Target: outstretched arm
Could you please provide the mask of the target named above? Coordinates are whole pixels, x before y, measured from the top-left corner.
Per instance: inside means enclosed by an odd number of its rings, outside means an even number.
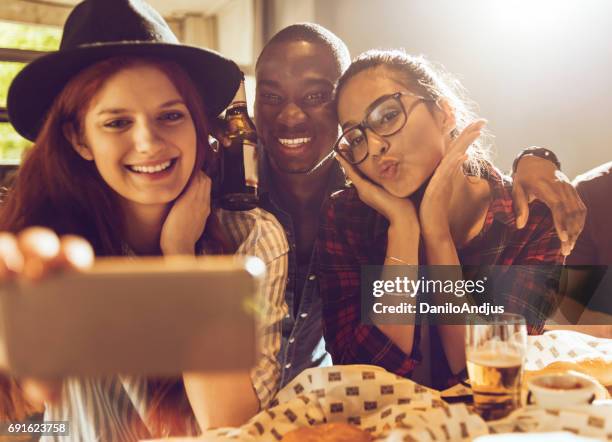
[[[570,254],[584,226],[586,215],[586,208],[577,192],[567,177],[559,168],[560,164],[552,152],[542,148],[532,147],[523,150],[517,158],[513,167],[513,197],[518,228],[523,228],[527,223],[529,216],[529,203],[535,199],[542,201],[552,212],[555,229],[562,244],[562,254],[566,256]]]

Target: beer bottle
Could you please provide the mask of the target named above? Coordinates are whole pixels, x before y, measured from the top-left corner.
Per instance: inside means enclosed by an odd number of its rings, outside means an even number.
[[[221,146],[221,161],[222,181],[220,193],[220,204],[222,208],[230,210],[249,210],[257,206],[259,201],[258,194],[257,139],[256,129],[248,114],[244,81],[244,76],[235,97],[225,112],[225,136],[231,140],[229,147]]]

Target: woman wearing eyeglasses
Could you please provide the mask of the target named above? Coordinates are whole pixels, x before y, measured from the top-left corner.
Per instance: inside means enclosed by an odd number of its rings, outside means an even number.
[[[336,100],[342,133],[335,146],[336,156],[353,186],[331,197],[319,236],[318,253],[326,341],[335,364],[373,363],[403,376],[410,376],[419,362],[420,326],[387,324],[366,325],[371,318],[361,317],[361,265],[478,265],[558,264],[563,261],[550,212],[540,203],[532,204],[527,226],[517,230],[512,208],[511,183],[488,160],[486,145],[480,139],[486,121],[476,118],[461,95],[457,82],[438,72],[423,58],[410,56],[401,51],[368,51],[357,58],[339,80]],[[555,280],[555,270],[549,268],[549,274],[516,273],[504,286],[505,310],[525,314],[532,333],[541,332],[545,320],[555,305],[554,288],[545,285]],[[431,329],[431,348],[442,347],[431,355],[447,362],[434,367],[434,386],[446,386],[465,367],[464,326],[439,324]],[[457,279],[470,278],[458,268]]]

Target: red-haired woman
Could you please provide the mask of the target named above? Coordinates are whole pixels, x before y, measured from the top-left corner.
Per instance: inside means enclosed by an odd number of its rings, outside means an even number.
[[[215,376],[193,373],[172,380],[119,376],[102,379],[69,378],[57,383],[28,380],[4,390],[4,402],[21,408],[4,409],[7,418],[22,419],[28,404],[45,402],[45,420],[70,420],[70,440],[130,441],[169,434],[194,434],[201,428],[239,424],[268,404],[278,387],[279,371],[276,355],[280,347],[280,324],[286,309],[283,297],[287,268],[287,244],[281,227],[272,216],[258,209],[245,212],[211,211],[210,199],[211,179],[206,175],[212,154],[208,141],[208,121],[228,105],[239,85],[240,73],[235,64],[210,51],[179,45],[159,15],[144,3],[116,1],[110,9],[105,1],[87,0],[75,8],[66,24],[61,49],[28,65],[12,83],[8,98],[11,121],[18,131],[36,142],[22,163],[17,179],[0,210],[0,269],[1,278],[19,277],[40,278],[52,269],[89,266],[94,256],[232,253],[258,256],[268,265],[259,327],[262,351],[257,365],[251,372]]]

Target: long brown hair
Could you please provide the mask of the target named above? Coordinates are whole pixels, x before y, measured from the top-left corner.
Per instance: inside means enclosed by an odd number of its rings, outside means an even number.
[[[436,103],[441,99],[445,99],[454,110],[457,126],[450,135],[456,137],[471,122],[477,118],[476,105],[469,98],[466,90],[457,79],[441,66],[434,63],[422,56],[413,56],[400,49],[381,50],[377,49],[368,50],[357,56],[338,80],[335,92],[336,106],[339,97],[349,80],[361,72],[382,67],[393,72],[405,87],[422,96],[431,99]],[[470,146],[468,150],[469,158],[467,162],[467,167],[471,175],[479,176],[485,173],[488,168],[487,163],[490,159],[490,135],[487,130],[483,130],[483,135]],[[428,104],[430,110],[434,110],[436,105]]]
[[[70,80],[55,100],[32,147],[25,156],[13,184],[0,208],[0,230],[16,233],[29,226],[46,226],[61,234],[77,234],[87,239],[92,245],[97,256],[121,255],[124,249],[123,222],[117,196],[100,175],[93,161],[87,161],[78,154],[64,134],[63,127],[69,123],[77,134],[82,134],[84,115],[91,101],[107,80],[121,70],[135,65],[148,64],[160,69],[174,85],[185,102],[194,123],[197,138],[195,171],[202,169],[210,175],[215,163],[215,155],[208,141],[209,130],[205,107],[190,77],[174,62],[155,58],[125,57],[114,57],[96,63],[81,71]],[[184,434],[187,428],[189,408],[181,378],[149,379],[150,405],[149,423],[157,435]],[[24,399],[16,382],[0,378],[0,419],[21,420],[34,409]],[[196,250],[204,249],[214,253],[229,252],[227,241],[218,220],[213,211],[207,221],[204,233],[196,245]]]

